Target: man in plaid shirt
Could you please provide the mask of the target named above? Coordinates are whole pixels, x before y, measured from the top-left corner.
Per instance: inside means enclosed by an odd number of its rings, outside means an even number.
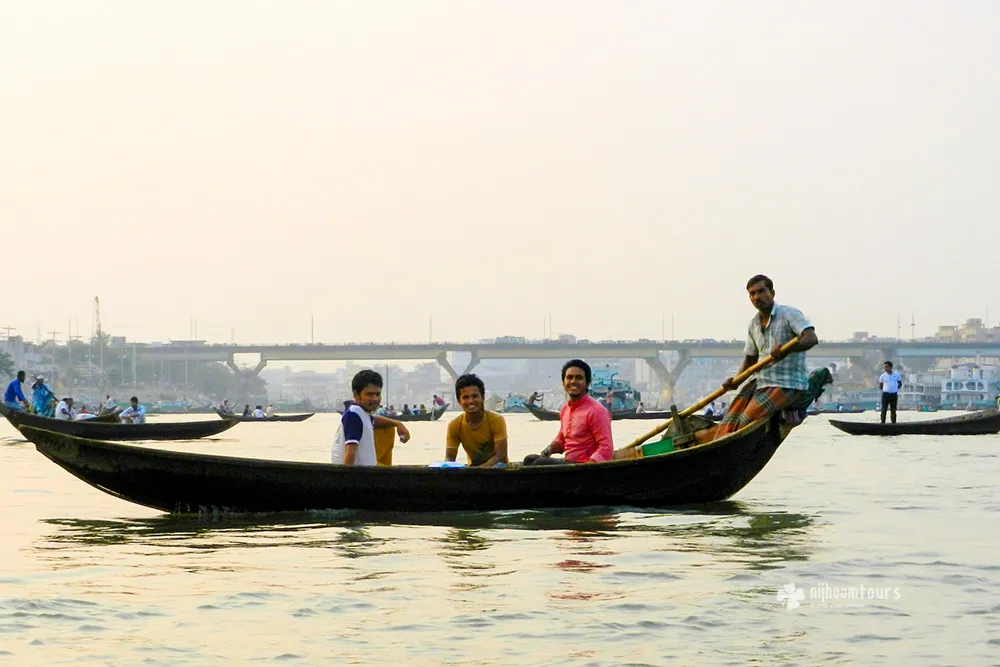
[[[762,418],[769,417],[795,403],[809,386],[804,352],[819,343],[813,326],[798,309],[774,303],[775,293],[771,279],[763,275],[756,275],[747,282],[747,290],[751,302],[758,311],[749,324],[744,360],[740,368],[739,374],[759,361],[762,355],[770,354],[780,361],[756,373],[756,378],[747,383],[736,397],[714,433],[716,438],[733,432]],[[789,352],[782,354],[779,348],[798,335],[799,341]],[[734,388],[733,378],[728,378],[722,386],[727,389]]]

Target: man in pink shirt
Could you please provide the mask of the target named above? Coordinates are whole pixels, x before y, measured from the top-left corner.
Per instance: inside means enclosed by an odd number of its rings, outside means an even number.
[[[590,366],[582,360],[575,359],[567,362],[562,369],[563,388],[570,400],[560,409],[560,429],[553,441],[538,455],[529,455],[524,460],[524,465],[547,465],[552,464],[602,462],[611,460],[613,452],[611,425],[611,416],[607,408],[588,394],[592,376]],[[566,456],[562,459],[552,458],[552,454],[562,452]]]

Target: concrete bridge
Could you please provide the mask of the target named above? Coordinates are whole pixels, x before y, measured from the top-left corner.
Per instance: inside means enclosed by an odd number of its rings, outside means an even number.
[[[567,342],[549,341],[527,342],[466,343],[450,342],[422,344],[404,343],[353,343],[330,345],[314,344],[258,345],[214,345],[179,341],[164,345],[135,344],[134,349],[138,356],[163,362],[223,362],[238,375],[257,375],[269,362],[290,361],[351,361],[436,360],[454,380],[461,374],[471,372],[482,359],[524,359],[621,358],[641,359],[647,364],[671,393],[682,372],[695,358],[743,358],[744,342],[644,341]],[[878,369],[882,360],[990,357],[1000,357],[1000,343],[882,340],[869,342],[845,341],[824,341],[809,354],[814,358],[847,359],[867,371]],[[454,353],[468,353],[472,359],[460,374],[452,365],[448,356]],[[240,370],[235,361],[236,355],[255,355],[259,360],[251,371]],[[671,363],[663,357],[663,352],[677,352],[677,360]]]

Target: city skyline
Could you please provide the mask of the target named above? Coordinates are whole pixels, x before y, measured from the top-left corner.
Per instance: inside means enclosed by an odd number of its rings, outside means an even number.
[[[740,338],[752,314],[743,285],[757,272],[774,278],[778,302],[798,307],[815,323],[820,339],[845,339],[858,329],[890,337],[915,314],[919,332],[1000,311],[1000,296],[988,288],[1000,202],[993,196],[1000,78],[999,8],[988,3],[882,2],[798,3],[514,2],[491,5],[454,3],[247,3],[234,0],[160,5],[108,0],[100,3],[20,3],[5,14],[0,53],[7,64],[1,113],[8,131],[0,158],[0,211],[12,250],[1,324],[28,338],[77,327],[87,336],[94,297],[101,297],[104,330],[139,340],[188,338],[195,317],[200,339],[245,342],[310,340],[310,316],[317,341],[470,340],[499,335],[539,336],[550,313],[553,331],[593,339],[662,338],[663,316],[675,315],[675,338]]]

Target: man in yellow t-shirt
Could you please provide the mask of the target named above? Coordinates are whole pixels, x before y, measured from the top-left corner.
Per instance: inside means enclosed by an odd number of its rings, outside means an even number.
[[[470,467],[490,467],[509,464],[507,450],[507,432],[504,418],[499,414],[487,411],[484,407],[485,385],[475,374],[467,374],[459,377],[456,383],[456,397],[463,410],[463,414],[451,421],[448,425],[445,457],[447,461],[455,461],[460,444],[464,449],[468,457]]]

